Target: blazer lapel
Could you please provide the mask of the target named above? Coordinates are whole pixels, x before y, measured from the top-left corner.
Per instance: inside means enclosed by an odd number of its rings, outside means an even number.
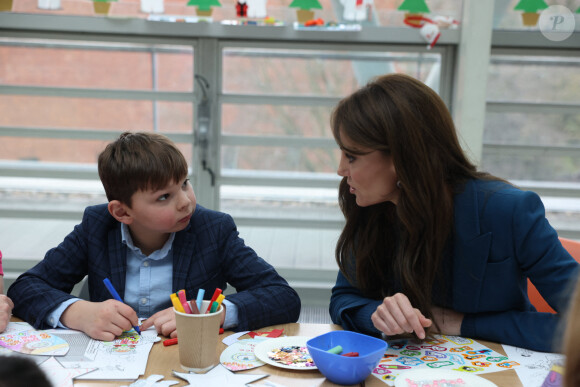
[[[481,234],[480,225],[478,199],[475,181],[470,181],[465,184],[463,191],[455,196],[454,205],[455,231],[454,239],[453,290],[453,305],[455,310],[465,313],[476,312],[480,301],[481,287],[490,251],[491,239],[491,233]]]
[[[172,248],[173,252],[173,278],[172,282],[173,290],[185,289],[188,276],[192,262],[192,253],[194,250],[194,238],[191,232],[191,222],[186,229],[176,233]]]

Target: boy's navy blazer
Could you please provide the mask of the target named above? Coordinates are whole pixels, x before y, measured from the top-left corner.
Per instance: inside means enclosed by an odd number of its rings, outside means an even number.
[[[578,264],[562,246],[555,231],[545,217],[545,211],[539,196],[533,192],[520,190],[500,181],[470,180],[454,197],[454,226],[452,268],[452,309],[465,314],[461,329],[462,336],[489,340],[542,351],[552,351],[554,334],[558,332],[558,324],[562,314],[537,313],[527,298],[527,278],[531,279],[542,295],[556,311],[563,312],[568,304],[572,288],[578,275]],[[333,321],[348,329],[374,334],[380,334],[369,318],[381,301],[365,298],[340,272],[331,299],[330,311]]]
[[[259,328],[270,325],[297,321],[300,311],[300,300],[297,294],[277,272],[240,239],[232,216],[197,205],[194,213],[187,228],[176,233],[172,247],[173,253],[173,267],[172,288],[174,292],[184,288],[191,299],[201,287],[206,290],[206,298],[212,295],[215,288],[225,289],[228,283],[238,291],[226,297],[238,307],[239,324],[235,329],[240,331]],[[70,293],[75,285],[88,275],[90,300],[98,302],[112,298],[103,284],[103,279],[108,277],[122,298],[125,291],[127,246],[121,241],[121,224],[108,213],[107,204],[88,207],[85,211],[82,220],[59,246],[48,251],[44,259],[31,269],[20,276],[10,288],[8,294],[15,303],[13,313],[39,329],[47,328],[46,317],[56,307],[72,297]],[[172,306],[168,293],[166,307]]]

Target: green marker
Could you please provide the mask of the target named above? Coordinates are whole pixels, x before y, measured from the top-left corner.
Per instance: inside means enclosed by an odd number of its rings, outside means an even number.
[[[338,345],[326,351],[334,354],[338,354],[342,353],[343,349],[340,345]]]
[[[214,301],[211,306],[210,313],[212,313],[216,312],[219,306],[218,302],[216,301]]]

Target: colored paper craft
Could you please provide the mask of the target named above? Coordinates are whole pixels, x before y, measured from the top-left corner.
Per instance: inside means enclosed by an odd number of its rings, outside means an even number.
[[[128,386],[120,386],[123,387],[166,387],[180,383],[177,381],[162,381],[163,377],[162,375],[151,375],[146,379],[140,379],[133,383]]]
[[[64,368],[53,356],[40,365],[40,367],[49,379],[53,387],[73,387],[73,379],[77,377],[91,372],[97,368]]]
[[[515,368],[520,364],[506,357],[469,338],[454,336],[434,335],[432,340],[421,341],[412,339],[389,341],[389,346],[377,367],[373,370],[372,374],[387,384],[392,385],[397,377],[404,375],[406,371],[421,369],[435,369],[459,371],[468,374],[480,374]]]
[[[268,376],[267,374],[262,375],[246,374],[234,374],[219,364],[218,365],[206,373],[204,374],[188,373],[184,373],[173,371],[174,375],[189,382],[189,385],[201,387],[214,386],[243,387],[250,383]]]
[[[67,342],[61,338],[44,331],[39,331],[32,329],[26,329],[24,330],[17,330],[7,331],[0,335],[0,346],[19,353],[35,355],[63,356],[69,351],[69,346]],[[16,327],[26,327],[20,325]]]
[[[257,344],[263,341],[263,339],[247,339],[243,340],[240,340],[231,345],[223,351],[220,357],[220,363],[225,367],[231,371],[237,371],[255,368],[264,365],[265,363],[259,360],[254,353],[254,349]]]
[[[274,338],[281,336],[284,330],[282,329],[274,329],[270,331],[264,331],[254,332],[252,331],[248,333],[249,336],[253,338],[257,336],[265,337]]]

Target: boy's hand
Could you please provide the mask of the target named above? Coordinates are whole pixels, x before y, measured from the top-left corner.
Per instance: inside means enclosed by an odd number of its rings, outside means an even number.
[[[0,294],[0,333],[2,333],[6,328],[11,316],[11,312],[14,306],[10,298],[4,295]]]
[[[129,306],[121,302],[111,299],[103,302],[92,302],[80,300],[70,305],[64,312],[61,317],[61,322],[66,326],[70,328],[82,331],[94,339],[106,341],[112,341],[124,331],[129,331],[134,325],[138,326],[138,318],[136,312]]]
[[[153,315],[144,321],[143,322],[140,329],[143,331],[151,327],[151,326],[155,326],[157,333],[167,337],[173,338],[177,337],[175,314],[173,310],[173,306],[166,309],[158,312]]]

